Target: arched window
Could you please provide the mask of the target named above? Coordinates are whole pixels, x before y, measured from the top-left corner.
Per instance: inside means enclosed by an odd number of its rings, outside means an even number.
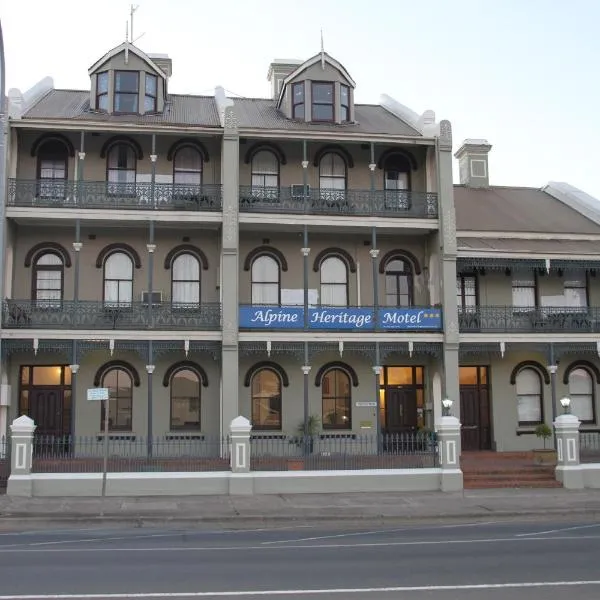
[[[323,376],[321,384],[322,398],[322,423],[324,429],[349,429],[352,427],[351,422],[351,383],[349,375],[343,370],[339,368],[335,368],[330,370]]]
[[[252,424],[255,429],[262,430],[281,430],[282,426],[282,394],[281,396],[282,383],[280,377],[274,370],[267,368],[262,368],[253,375],[251,383],[251,402]]]
[[[535,368],[527,367],[519,371],[515,381],[516,385],[518,420],[519,426],[525,426],[536,425],[543,422],[543,409],[542,405],[543,397],[542,379],[540,374]]]
[[[347,179],[346,163],[340,155],[334,152],[329,152],[323,155],[319,163],[319,176],[320,196],[322,199],[335,201],[340,199],[344,199],[345,195]]]
[[[115,195],[135,195],[136,169],[137,160],[135,151],[133,147],[127,143],[120,142],[113,145],[110,149],[107,156],[107,171],[108,193]]]
[[[255,153],[252,159],[251,168],[252,188],[253,194],[260,193],[266,194],[278,192],[279,182],[279,173],[280,165],[277,157],[271,150],[262,150]]]
[[[133,387],[131,374],[124,368],[117,367],[109,370],[102,377],[101,387],[109,389],[109,416],[108,425],[109,431],[132,431],[132,403]],[[104,401],[101,404],[101,431],[104,431],[104,422],[105,416]]]
[[[200,379],[198,374],[194,370],[187,368],[183,368],[174,372],[171,377],[170,384],[170,428],[172,431],[181,430],[201,430],[201,406]]]
[[[413,272],[409,261],[400,259],[394,259],[387,263],[385,270],[385,283],[386,305],[392,307],[409,307],[413,305]]]
[[[280,266],[276,259],[269,255],[265,254],[253,259],[251,270],[251,282],[252,304],[261,305],[280,305]]]
[[[124,252],[114,252],[107,257],[104,263],[104,302],[109,305],[126,306],[130,306],[133,299],[133,262],[130,256]]]
[[[182,253],[173,260],[171,273],[172,277],[171,293],[172,303],[181,307],[183,305],[191,307],[200,305],[200,291],[200,263],[197,257],[190,253]]]
[[[320,265],[321,293],[321,305],[326,306],[340,306],[344,307],[348,305],[348,276],[347,267],[343,260],[335,255],[324,259]]]
[[[174,155],[173,168],[173,181],[175,185],[192,186],[202,186],[203,162],[202,157],[198,149],[191,146],[184,146],[178,148]]]
[[[576,415],[583,423],[594,423],[595,419],[594,400],[594,387],[593,378],[590,372],[584,368],[580,367],[572,370],[569,374],[568,384],[571,401],[570,409],[572,414]]]
[[[49,198],[64,199],[66,195],[66,183],[68,167],[68,163],[69,149],[59,140],[49,139],[43,143],[38,151],[37,165],[39,184],[39,188],[38,193],[41,198]]]
[[[36,258],[33,269],[32,295],[34,300],[38,305],[51,306],[60,305],[63,298],[64,266],[62,257],[53,252],[46,252],[41,254]]]
[[[384,184],[386,204],[386,208],[391,207],[401,209],[406,209],[410,207],[410,197],[407,192],[411,189],[411,180],[410,178],[411,168],[409,160],[401,154],[392,154],[386,158],[384,165]]]

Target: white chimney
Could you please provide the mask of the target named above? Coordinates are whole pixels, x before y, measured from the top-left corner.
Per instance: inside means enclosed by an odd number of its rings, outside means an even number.
[[[485,188],[489,187],[489,179],[488,154],[492,147],[486,139],[466,139],[458,150],[454,156],[458,159],[459,163],[460,183],[469,187],[476,188]]]
[[[271,83],[271,95],[273,99],[278,99],[284,79],[304,62],[300,60],[290,59],[274,59],[272,63],[270,64],[267,76],[268,81]]]

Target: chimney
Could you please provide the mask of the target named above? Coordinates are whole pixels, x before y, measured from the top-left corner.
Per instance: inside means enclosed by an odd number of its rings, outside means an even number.
[[[167,78],[170,78],[172,74],[172,59],[169,58],[167,54],[154,53],[156,54],[148,54],[148,56],[167,76]]]
[[[469,187],[476,188],[485,188],[489,187],[488,153],[492,147],[486,139],[466,139],[458,150],[454,156],[458,159],[459,163],[460,183]]]
[[[270,64],[267,76],[268,81],[271,83],[271,95],[274,100],[278,99],[284,79],[303,63],[303,61],[292,59],[274,59],[272,63]]]

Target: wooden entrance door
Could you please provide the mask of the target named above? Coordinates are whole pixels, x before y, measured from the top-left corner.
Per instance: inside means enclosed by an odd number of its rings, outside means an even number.
[[[391,388],[387,388],[385,404],[386,410],[386,432],[392,434],[414,432],[417,428],[417,395],[415,389]]]
[[[460,367],[460,396],[461,434],[461,446],[463,451],[491,450],[491,411],[487,367]]]
[[[64,398],[63,389],[59,387],[46,388],[34,387],[30,389],[30,406],[29,415],[36,424],[36,434],[40,436],[61,436],[65,434],[64,427]]]

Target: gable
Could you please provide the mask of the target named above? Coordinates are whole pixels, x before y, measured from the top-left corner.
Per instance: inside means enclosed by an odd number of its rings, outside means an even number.
[[[115,47],[89,68],[88,72],[90,76],[98,72],[109,69],[118,70],[149,70],[166,80],[166,74],[143,52],[131,44],[124,43],[119,46]],[[125,62],[126,54],[127,49],[127,63]]]

